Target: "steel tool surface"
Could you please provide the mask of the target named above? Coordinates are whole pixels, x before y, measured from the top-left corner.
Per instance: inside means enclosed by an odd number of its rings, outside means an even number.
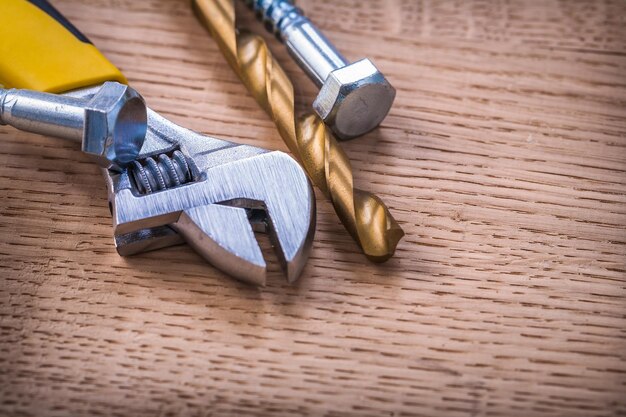
[[[369,59],[365,58],[350,64],[312,22],[303,14],[301,9],[293,5],[293,0],[244,0],[252,10],[256,12],[257,17],[265,23],[265,27],[284,42],[290,54],[305,72],[321,89],[313,104],[314,110],[335,133],[341,139],[349,139],[365,134],[379,125],[389,112],[396,94],[395,89]]]
[[[227,60],[257,101],[273,119],[281,136],[293,154],[301,161],[313,183],[330,199],[342,223],[369,259],[375,262],[383,262],[391,257],[404,233],[380,198],[368,192],[354,188],[351,166],[347,156],[321,120],[313,114],[299,120],[295,118],[293,86],[280,66],[273,58],[262,38],[243,30],[236,30],[234,0],[193,0],[194,9],[199,19],[214,37]]]
[[[13,67],[5,62],[0,67],[0,79],[8,87],[64,92],[62,96],[22,90],[0,90],[0,121],[25,130],[82,140],[84,150],[100,163],[107,184],[113,221],[116,247],[120,254],[127,255],[186,242],[207,260],[225,272],[249,283],[260,285],[265,283],[266,265],[253,231],[268,232],[290,283],[298,278],[308,257],[315,229],[315,200],[309,181],[299,164],[286,154],[216,139],[180,127],[147,108],[138,94],[125,85],[103,81],[112,80],[125,81],[124,77],[68,22],[44,0],[3,0],[0,4],[0,39],[21,36],[20,42],[45,55],[47,48],[41,43],[62,44],[74,49],[75,55],[71,61],[64,62],[51,58],[49,72],[39,70],[46,63],[24,58],[0,41],[0,56],[14,54]],[[30,30],[33,24],[48,35],[44,40]],[[82,66],[86,48],[88,58],[86,67]],[[23,71],[14,70],[18,62]]]

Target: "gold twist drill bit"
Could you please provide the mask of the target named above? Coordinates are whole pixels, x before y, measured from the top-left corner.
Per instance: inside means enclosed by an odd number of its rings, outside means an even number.
[[[226,59],[261,106],[272,118],[282,138],[290,150],[303,165],[312,181],[332,203],[338,216],[350,234],[359,245],[369,260],[382,263],[391,257],[404,233],[380,198],[368,192],[354,188],[351,165],[345,153],[319,117],[310,113],[297,120],[295,114],[293,86],[278,62],[273,58],[263,38],[250,32],[236,29],[234,4],[232,0],[193,0],[194,11],[201,22],[209,31],[218,44]]]

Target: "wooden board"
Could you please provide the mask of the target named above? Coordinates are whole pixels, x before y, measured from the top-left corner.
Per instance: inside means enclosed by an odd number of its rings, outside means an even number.
[[[318,231],[309,263],[297,285],[286,285],[267,241],[261,240],[272,267],[268,287],[257,289],[235,282],[212,268],[185,245],[122,259],[114,250],[104,183],[97,168],[82,155],[74,143],[0,128],[0,414],[10,416],[78,415],[161,416],[256,415],[601,416],[626,415],[626,2],[620,1],[365,1],[320,2],[301,0],[301,5],[350,60],[369,56],[398,88],[396,104],[380,130],[345,144],[358,186],[382,197],[407,233],[394,258],[382,266],[368,263],[341,226],[330,205],[318,195]],[[180,124],[217,137],[275,149],[287,150],[270,122],[242,86],[190,10],[188,0],[54,0],[54,4],[118,65],[155,110]],[[299,111],[307,111],[317,91],[272,38],[269,43],[297,86]],[[258,32],[263,29],[243,10],[242,23]]]

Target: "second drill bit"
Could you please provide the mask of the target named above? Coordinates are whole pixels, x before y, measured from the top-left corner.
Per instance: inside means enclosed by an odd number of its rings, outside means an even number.
[[[194,0],[193,4],[196,14],[218,43],[227,60],[259,103],[272,118],[285,142],[293,154],[300,160],[312,181],[331,201],[341,221],[369,259],[375,262],[383,262],[393,256],[397,245],[404,233],[380,198],[368,192],[354,188],[351,165],[345,153],[320,119],[314,115],[309,115],[297,121],[295,117],[293,86],[281,67],[273,58],[262,38],[245,31],[236,31],[234,5],[232,0]]]

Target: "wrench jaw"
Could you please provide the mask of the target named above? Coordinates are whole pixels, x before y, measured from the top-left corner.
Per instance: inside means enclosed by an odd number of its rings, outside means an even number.
[[[221,203],[236,207],[247,208],[248,220],[254,231],[268,234],[282,268],[285,272],[289,283],[294,283],[299,277],[309,256],[315,231],[316,216],[314,192],[307,180],[306,186],[301,191],[309,190],[306,193],[309,202],[308,206],[302,206],[298,215],[309,222],[306,235],[301,235],[305,227],[305,222],[297,224],[290,223],[294,213],[284,216],[291,210],[286,210],[281,201],[269,200],[265,203],[239,199]],[[277,152],[284,161],[286,166],[296,162],[285,154]],[[284,173],[290,171],[283,166]],[[295,166],[291,168],[300,168]]]
[[[233,183],[239,181],[241,186],[249,195],[248,200],[257,200],[263,203],[265,218],[263,222],[273,244],[282,267],[286,274],[289,283],[295,282],[300,275],[309,256],[315,231],[315,202],[314,193],[310,183],[299,164],[291,157],[281,152],[269,152],[246,160],[241,162],[241,172],[246,171],[248,175],[237,175],[237,179],[232,178]],[[234,204],[246,207],[255,207],[239,203]]]
[[[309,257],[315,232],[316,216],[316,209],[314,196],[314,192],[309,183],[307,183],[310,203],[307,208],[303,207],[301,212],[291,213],[291,215],[301,216],[309,221],[308,231],[304,237],[300,236],[296,237],[298,226],[294,225],[287,225],[286,218],[280,218],[278,215],[270,213],[266,221],[267,226],[267,231],[275,248],[281,248],[276,251],[279,261],[286,274],[289,284],[294,283],[299,277]],[[300,244],[294,244],[294,241],[300,241]]]
[[[177,221],[168,225],[141,229],[128,233],[119,233],[115,235],[115,245],[118,252],[121,256],[128,256],[176,245],[187,243],[199,254],[210,263],[224,272],[233,276],[242,281],[255,285],[264,286],[266,281],[266,265],[256,241],[252,227],[247,218],[245,210],[232,207],[216,205],[209,205],[186,210],[181,213]],[[226,240],[218,238],[221,233],[225,235]],[[225,241],[229,244],[222,246],[218,242]],[[221,220],[226,220],[223,226],[219,226]],[[240,237],[229,241],[227,237]]]
[[[298,279],[302,272],[310,254],[315,231],[315,227],[316,217],[314,199],[309,216],[313,225],[306,236],[303,243],[289,254],[289,258],[285,256],[284,252],[277,250],[277,254],[282,267],[286,274],[288,282],[292,284]],[[274,228],[270,228],[270,238],[272,242],[278,242],[279,240]],[[274,243],[276,248],[277,243]]]
[[[266,264],[244,209],[215,204],[201,207],[197,207],[185,210],[176,223],[172,224],[172,228],[182,235],[187,243],[215,267],[242,281],[255,285],[264,286],[266,282]]]
[[[116,226],[115,244],[119,255],[126,256],[184,243],[190,246],[207,261],[224,272],[240,280],[253,285],[264,286],[266,282],[266,264],[256,239],[245,209],[217,204],[211,204],[182,210],[175,221],[167,217],[160,216],[150,219],[144,219]],[[121,234],[130,227],[143,227],[147,224],[171,222],[164,226],[148,227]],[[124,217],[113,215],[116,220]]]

